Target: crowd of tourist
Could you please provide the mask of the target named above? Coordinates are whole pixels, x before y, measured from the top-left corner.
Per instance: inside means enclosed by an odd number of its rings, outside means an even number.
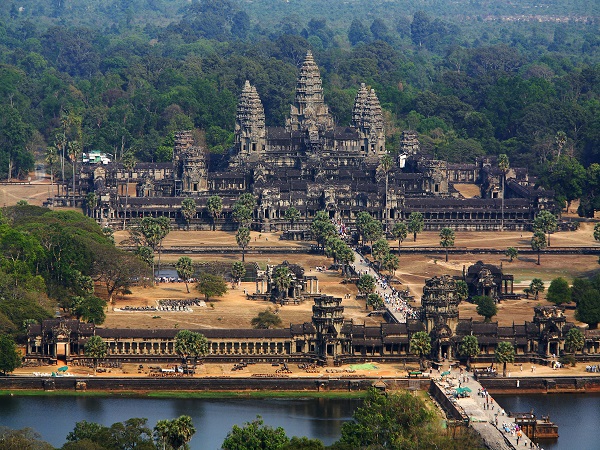
[[[600,366],[596,365],[587,365],[585,369],[586,369],[586,373],[587,372],[595,373],[600,372]]]
[[[405,323],[409,319],[418,319],[418,314],[408,303],[407,298],[409,294],[408,290],[398,290],[389,284],[386,278],[381,276],[375,268],[366,260],[361,258],[361,263],[365,263],[369,266],[371,270],[357,271],[354,265],[352,267],[358,276],[367,274],[374,277],[377,287],[376,292],[383,300],[387,309],[397,318],[400,323]]]
[[[198,298],[192,299],[171,299],[159,300],[158,311],[193,311],[192,307],[197,306],[202,307],[206,306],[205,301]]]

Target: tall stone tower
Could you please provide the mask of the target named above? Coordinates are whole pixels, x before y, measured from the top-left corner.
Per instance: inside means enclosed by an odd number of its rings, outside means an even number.
[[[460,302],[457,293],[456,280],[447,275],[426,280],[421,301],[426,331],[429,333],[432,340],[432,354],[437,353],[438,361],[447,358],[452,358],[452,344],[451,339],[455,334],[459,316],[458,306]]]
[[[377,95],[373,89],[368,90],[365,84],[361,82],[361,86],[356,96],[352,115],[353,125],[359,132],[361,143],[361,149],[366,157],[379,157],[385,154],[385,132],[381,107]]]
[[[332,130],[334,126],[333,118],[329,113],[328,107],[324,101],[322,82],[319,69],[314,60],[311,52],[308,51],[299,73],[297,81],[295,101],[294,105],[291,105],[291,112],[286,124],[287,131],[307,131],[311,137],[311,141],[317,135],[325,131]]]
[[[235,145],[238,155],[245,160],[258,160],[261,155],[265,153],[266,139],[265,115],[263,106],[255,87],[253,87],[247,79],[242,90],[237,110],[235,126]]]
[[[314,299],[313,312],[313,316],[312,320],[317,332],[317,346],[316,350],[318,355],[332,361],[341,352],[341,345],[338,336],[341,330],[343,323],[343,312],[344,308],[341,303],[343,299],[325,295],[323,295]]]
[[[176,176],[175,185],[176,195],[191,196],[207,191],[208,187],[207,181],[208,175],[208,170],[205,151],[201,148],[194,145],[193,139],[191,131],[180,131],[175,136],[174,155],[173,162]]]

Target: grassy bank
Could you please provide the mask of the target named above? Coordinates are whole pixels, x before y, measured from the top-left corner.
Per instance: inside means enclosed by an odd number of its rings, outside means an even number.
[[[92,397],[137,397],[160,398],[213,398],[217,399],[222,398],[255,398],[259,399],[280,398],[361,398],[365,395],[365,391],[356,391],[352,392],[344,391],[234,391],[96,391],[92,390],[84,391],[62,390],[49,391],[37,390],[0,390],[0,397],[5,396],[59,396]]]

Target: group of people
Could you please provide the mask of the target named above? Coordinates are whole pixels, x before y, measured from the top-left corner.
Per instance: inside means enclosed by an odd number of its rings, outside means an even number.
[[[587,365],[586,368],[586,372],[588,372],[595,373],[600,372],[600,366],[596,365]]]
[[[155,283],[181,283],[185,282],[185,280],[178,277],[157,276],[156,278],[155,276]],[[189,278],[191,279],[187,279],[188,283],[193,283],[197,280],[194,278]]]
[[[192,306],[196,306],[205,307],[205,301],[198,298],[192,299],[175,299],[159,300],[158,311],[192,311]]]

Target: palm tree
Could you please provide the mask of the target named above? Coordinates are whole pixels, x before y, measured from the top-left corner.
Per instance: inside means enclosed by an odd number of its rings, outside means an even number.
[[[98,360],[104,358],[107,353],[107,345],[105,341],[99,336],[94,335],[89,338],[84,347],[84,353],[86,357],[93,359],[94,363],[94,373],[96,373]]]
[[[202,334],[186,330],[179,331],[175,337],[175,352],[181,357],[185,364],[187,364],[190,357],[194,359],[199,356],[203,356],[208,353],[209,347],[207,338]]]
[[[449,248],[454,246],[455,240],[455,232],[450,228],[446,227],[441,230],[440,235],[440,245],[445,248],[446,252],[446,262],[448,262],[448,254]]]
[[[196,431],[193,425],[191,417],[186,415],[183,415],[175,419],[169,420],[159,420],[154,428],[153,436],[157,444],[161,445],[163,450],[167,448],[175,450],[188,448],[188,443],[192,438]]]
[[[424,225],[424,220],[423,215],[419,212],[414,212],[409,215],[408,221],[408,225],[407,223],[408,232],[413,233],[414,242],[416,242],[417,234],[423,231]]]
[[[472,335],[467,335],[463,337],[463,338],[459,346],[459,353],[462,355],[467,357],[467,370],[470,370],[471,362],[471,358],[475,358],[479,353],[480,351],[477,337]]]
[[[546,248],[546,238],[544,232],[540,231],[536,231],[533,235],[531,240],[531,244],[532,250],[536,251],[538,256],[537,261],[537,265],[540,265],[540,253],[542,249]]]
[[[290,229],[294,228],[293,227],[294,222],[298,220],[300,216],[300,212],[294,207],[292,206],[286,210],[284,214],[284,218],[290,222]]]
[[[184,219],[188,227],[188,232],[190,225],[191,221],[195,215],[196,211],[196,202],[191,198],[186,198],[182,200],[181,208],[181,212]]]
[[[278,296],[281,295],[286,298],[288,294],[288,291],[292,284],[292,273],[288,267],[284,266],[279,266],[275,268],[273,273],[272,280],[274,286],[278,293]]]
[[[88,209],[88,217],[92,212],[92,216],[95,220],[95,214],[94,214],[97,205],[98,199],[97,195],[93,192],[91,192],[87,194],[86,199],[86,205]]]
[[[184,280],[186,287],[187,293],[190,293],[189,286],[189,279],[193,276],[194,272],[193,264],[191,258],[185,256],[181,256],[178,260],[175,266],[179,278]]]
[[[126,227],[126,222],[128,202],[128,197],[129,181],[131,172],[136,164],[136,160],[134,156],[131,152],[126,152],[121,159],[121,163],[126,174],[127,179],[126,182],[125,208],[124,212],[123,223],[123,231]]]
[[[216,228],[216,219],[221,213],[223,206],[222,199],[217,194],[208,198],[207,203],[207,209],[212,218],[213,226],[213,232]]]
[[[498,160],[498,164],[499,168],[502,172],[502,189],[501,220],[501,231],[504,231],[504,207],[505,195],[506,175],[510,167],[508,155],[504,154],[500,154]]]
[[[386,154],[381,157],[379,166],[378,170],[384,174],[385,178],[385,203],[384,224],[386,233],[389,229],[388,225],[389,217],[389,195],[388,191],[389,177],[389,173],[393,166],[394,162],[392,158],[389,154]]]
[[[431,339],[428,333],[424,331],[420,331],[413,334],[410,339],[409,347],[409,351],[419,357],[420,367],[421,371],[425,369],[424,363],[425,357],[431,353]]]
[[[550,247],[550,233],[556,231],[557,227],[557,221],[556,216],[547,210],[543,210],[538,213],[534,220],[533,227],[534,231],[540,231],[546,234],[547,236],[546,238],[547,246]]]
[[[237,230],[236,236],[236,241],[238,245],[242,250],[242,262],[245,262],[245,249],[249,244],[251,239],[250,232],[249,228],[242,227]]]
[[[495,351],[495,358],[497,362],[503,364],[503,376],[506,377],[506,366],[508,362],[514,362],[515,356],[515,350],[513,345],[509,342],[503,341],[498,344]]]
[[[539,278],[533,278],[529,286],[529,291],[533,294],[535,299],[537,300],[540,292],[544,292],[545,288],[543,280]]]
[[[45,155],[46,162],[50,167],[51,184],[52,198],[52,208],[54,208],[54,164],[57,162],[58,158],[57,152],[57,148],[53,146],[49,146],[46,150]]]
[[[400,248],[401,244],[406,238],[408,234],[408,228],[405,223],[401,222],[397,223],[396,223],[392,229],[392,234],[394,238],[398,240],[399,245],[398,248],[398,255],[400,255]]]

